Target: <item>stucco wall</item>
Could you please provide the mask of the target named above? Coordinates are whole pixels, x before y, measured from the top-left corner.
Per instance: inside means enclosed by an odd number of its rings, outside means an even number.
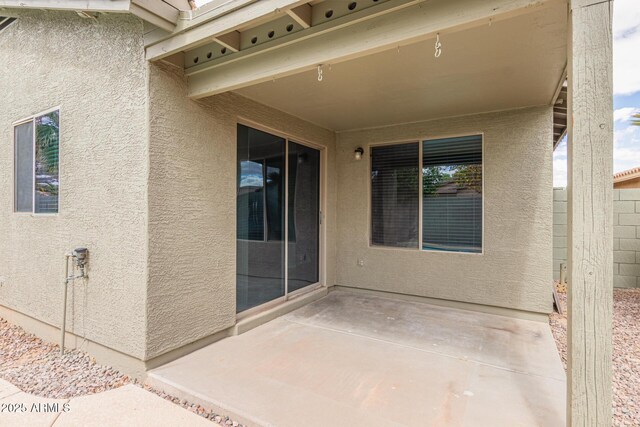
[[[90,249],[89,280],[84,284],[78,283],[69,290],[68,326],[71,331],[90,340],[138,358],[144,357],[146,273],[146,185],[147,179],[146,64],[144,59],[141,21],[128,15],[100,15],[97,21],[81,18],[72,12],[22,11],[19,19],[0,34],[0,93],[2,97],[0,115],[0,304],[56,326],[60,326],[64,253],[80,245]],[[60,210],[55,216],[37,216],[13,213],[13,122],[60,105]]]
[[[540,107],[496,113],[484,114],[342,133],[337,134],[338,193],[337,284],[347,286],[540,312],[550,312],[552,307],[550,284],[552,276],[552,115],[550,107]],[[436,252],[370,246],[369,195],[369,144],[408,140],[484,132],[484,235],[483,254]],[[354,161],[353,151],[359,146],[365,148],[364,161]],[[358,260],[363,260],[364,266],[358,266]]]
[[[335,285],[335,240],[336,208],[335,136],[332,132],[229,92],[196,103],[187,97],[186,81],[181,71],[169,65],[150,65],[150,163],[149,188],[149,252],[148,315],[148,338],[147,357],[151,358],[217,332],[235,324],[236,184],[236,129],[238,117],[326,147],[325,175],[327,200],[326,219],[326,285]]]

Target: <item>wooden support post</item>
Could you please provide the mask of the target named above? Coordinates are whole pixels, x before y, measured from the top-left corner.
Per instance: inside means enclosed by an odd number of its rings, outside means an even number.
[[[612,250],[613,198],[612,165],[613,161],[612,84],[612,0],[570,0],[570,13],[568,54],[569,58],[568,171],[569,264],[567,426],[612,426],[612,333],[613,255]]]

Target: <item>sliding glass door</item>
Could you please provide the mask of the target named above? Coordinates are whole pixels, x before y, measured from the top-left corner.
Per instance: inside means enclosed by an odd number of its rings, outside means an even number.
[[[320,151],[259,130],[238,124],[237,152],[237,313],[283,297],[289,293],[319,282],[319,263],[320,249],[319,240],[320,218]]]
[[[320,249],[319,245],[320,205],[320,152],[312,148],[289,141],[288,146],[288,156],[289,160],[288,173],[288,261],[287,288],[289,293],[315,283],[319,282],[319,259]]]
[[[285,214],[284,210],[285,148],[285,139],[243,126],[238,126],[237,168],[237,312],[242,311],[285,295],[285,276],[284,265],[285,255],[284,234]]]

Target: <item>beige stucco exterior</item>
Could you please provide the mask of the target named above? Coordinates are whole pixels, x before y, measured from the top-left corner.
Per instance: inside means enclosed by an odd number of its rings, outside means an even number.
[[[551,312],[549,285],[551,279],[552,217],[552,149],[551,145],[552,117],[550,107],[532,108],[430,121],[359,131],[339,133],[337,137],[338,155],[338,252],[337,285],[451,300],[537,312]],[[482,133],[484,137],[483,170],[484,186],[483,254],[471,254],[376,247],[369,245],[369,145],[398,141],[415,141],[426,138]],[[355,161],[352,154],[357,146],[366,147],[364,161]],[[362,260],[365,265],[359,266],[357,260]]]
[[[72,12],[23,11],[19,19],[0,33],[0,92],[2,96],[0,116],[0,234],[2,241],[0,245],[0,305],[59,328],[62,311],[62,284],[64,273],[64,254],[81,245],[90,248],[89,280],[69,287],[68,330],[86,339],[138,359],[145,356],[147,241],[147,186],[148,162],[146,65],[143,53],[142,20],[126,15],[102,15],[98,21],[83,19]],[[13,122],[58,106],[60,110],[60,211],[54,215],[36,215],[13,212]]]
[[[100,15],[98,21],[83,19],[70,12],[23,12],[19,20],[0,36],[0,49],[8,61],[1,71],[0,87],[7,102],[0,111],[0,135],[4,147],[12,147],[12,122],[58,105],[61,112],[61,213],[47,217],[13,213],[13,149],[0,149],[0,236],[0,303],[4,314],[14,312],[32,319],[24,325],[46,337],[35,325],[41,323],[57,327],[60,321],[64,253],[78,246],[88,246],[91,256],[88,281],[70,288],[68,325],[71,332],[105,348],[105,361],[111,362],[109,351],[127,356],[140,367],[230,332],[236,324],[235,288],[236,224],[236,123],[248,123],[322,148],[322,283],[328,287],[336,285],[541,313],[550,311],[551,249],[551,107],[540,107],[337,133],[231,92],[196,101],[189,99],[187,80],[179,66],[144,61],[143,22],[127,15]],[[369,178],[368,149],[362,162],[353,160],[354,148],[368,144],[482,132],[484,136],[484,253],[476,255],[369,247]],[[37,54],[45,39],[48,49]]]
[[[325,226],[324,245],[326,249],[325,283],[332,286],[335,282],[336,188],[335,136],[332,132],[234,94],[223,94],[196,102],[186,96],[186,80],[181,71],[173,66],[151,66],[150,92],[150,130],[149,229],[148,358],[154,356],[235,325],[236,183],[236,137],[238,120],[255,124],[294,138],[324,147]]]

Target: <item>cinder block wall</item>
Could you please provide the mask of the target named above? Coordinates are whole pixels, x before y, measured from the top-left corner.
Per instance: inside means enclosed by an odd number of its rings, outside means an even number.
[[[614,265],[613,269],[614,275],[614,287],[622,287],[627,288],[640,287],[640,189],[615,189],[614,194],[613,210],[614,214],[614,231],[613,252]],[[553,274],[555,280],[559,279],[560,263],[566,263],[567,255],[567,193],[565,188],[554,188],[553,221]]]

